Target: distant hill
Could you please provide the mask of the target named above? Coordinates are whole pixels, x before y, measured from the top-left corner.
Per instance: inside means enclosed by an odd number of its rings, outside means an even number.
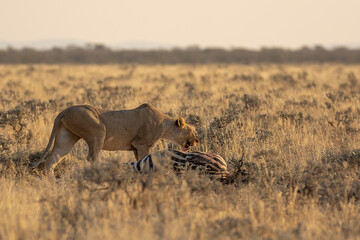
[[[37,50],[41,50],[50,49],[54,47],[64,48],[70,45],[85,46],[87,42],[83,41],[74,39],[48,39],[44,40],[24,41],[3,41],[5,40],[0,41],[0,49],[5,49],[10,46],[13,48],[17,49],[28,48],[32,48]]]
[[[55,47],[61,48],[65,48],[69,46],[74,46],[85,47],[89,44],[98,44],[97,42],[93,42],[85,41],[74,39],[45,39],[47,40],[24,41],[10,41],[0,40],[0,49],[5,49],[10,46],[15,49],[32,48],[38,50],[46,50],[51,49]],[[106,46],[111,48],[115,50],[122,50],[120,49],[129,50],[135,49],[139,50],[162,49],[173,49],[177,45],[164,43],[148,41],[126,41],[128,42],[123,42],[111,44],[103,44]]]
[[[15,49],[31,48],[37,50],[47,50],[51,49],[55,47],[60,48],[65,48],[69,46],[76,46],[84,48],[89,45],[100,44],[105,46],[114,50],[169,50],[175,48],[186,48],[189,46],[179,46],[174,44],[161,42],[151,41],[143,41],[139,40],[120,42],[116,43],[106,44],[99,42],[87,41],[76,39],[68,39],[46,39],[30,41],[7,41],[3,39],[0,39],[0,49],[6,49],[10,46]],[[345,47],[349,49],[360,49],[360,42],[350,42],[346,43],[338,43],[322,45],[325,49],[332,49],[340,47]],[[241,43],[236,47],[233,48],[243,47]],[[312,45],[309,45],[310,48],[314,47],[316,44]],[[264,46],[267,48],[275,48],[270,46]],[[290,48],[284,47],[288,50]]]
[[[130,41],[126,42],[122,42],[117,44],[111,45],[110,46],[111,48],[116,49],[125,49],[129,50],[134,49],[142,50],[159,49],[171,49],[177,47],[176,45],[164,43],[155,42],[147,41]]]

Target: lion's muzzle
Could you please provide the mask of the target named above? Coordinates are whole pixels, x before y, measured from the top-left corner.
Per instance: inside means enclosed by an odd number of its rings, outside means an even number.
[[[188,151],[189,148],[196,145],[199,141],[198,138],[193,139],[195,140],[190,141],[186,141],[185,145],[184,146],[184,151]]]

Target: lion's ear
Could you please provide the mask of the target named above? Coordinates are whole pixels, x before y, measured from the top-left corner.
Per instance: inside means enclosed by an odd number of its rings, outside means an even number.
[[[179,127],[180,127],[186,124],[185,123],[185,122],[183,118],[181,117],[180,117],[175,121],[175,125]]]

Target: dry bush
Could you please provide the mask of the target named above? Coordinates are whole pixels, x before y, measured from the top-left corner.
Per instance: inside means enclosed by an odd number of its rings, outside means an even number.
[[[317,65],[185,65],[5,65],[0,67],[0,144],[0,239],[241,239],[357,239],[360,235],[360,190],[359,113],[360,88],[358,81],[360,74],[359,66],[322,64]],[[133,108],[145,102],[153,104],[163,112],[175,117],[180,115],[196,127],[201,144],[192,150],[216,152],[226,159],[232,178],[226,182],[214,181],[195,171],[177,174],[168,169],[146,175],[137,174],[122,163],[135,160],[131,152],[102,152],[100,163],[91,164],[86,161],[87,147],[81,140],[56,169],[57,181],[52,183],[45,178],[41,167],[35,171],[29,171],[27,165],[39,158],[47,143],[55,116],[61,110],[72,104],[92,104],[111,109]],[[161,140],[155,149],[179,148],[174,144]]]

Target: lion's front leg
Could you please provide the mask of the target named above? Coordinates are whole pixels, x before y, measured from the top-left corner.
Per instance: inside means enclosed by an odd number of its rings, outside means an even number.
[[[135,143],[132,143],[132,145],[135,156],[137,160],[141,160],[142,159],[149,154],[150,150],[150,148],[148,146],[144,145],[139,145]]]

